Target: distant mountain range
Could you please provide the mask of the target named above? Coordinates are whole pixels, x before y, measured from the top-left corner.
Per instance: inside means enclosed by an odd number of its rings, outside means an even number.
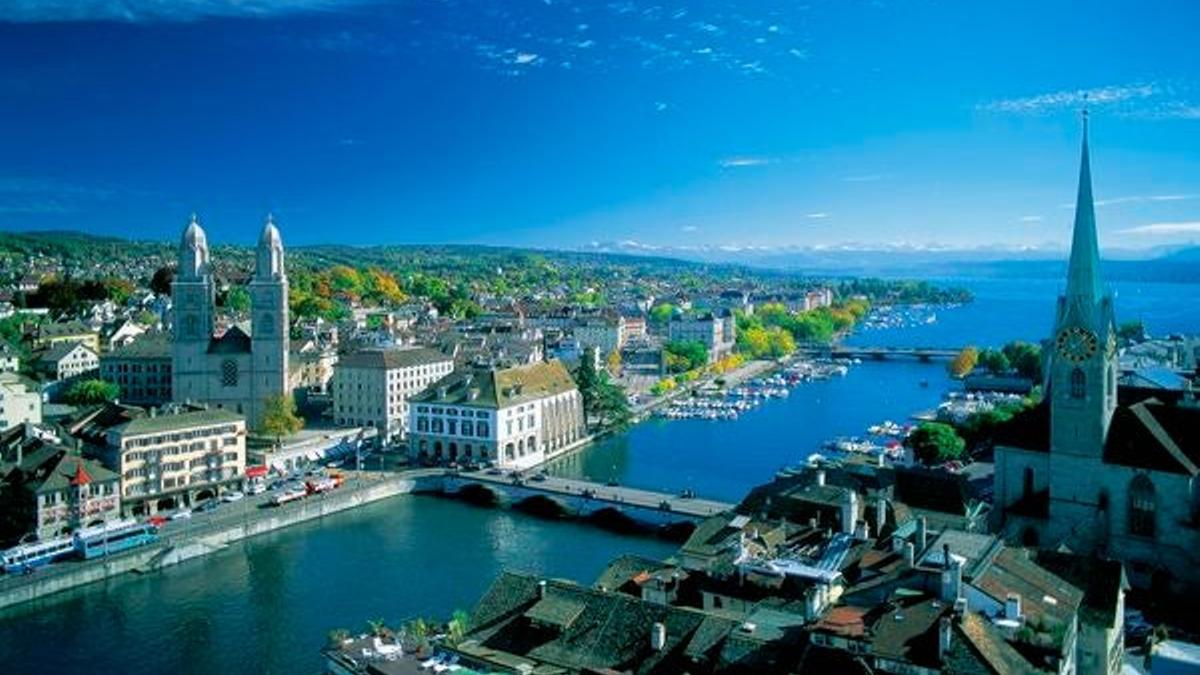
[[[589,251],[670,257],[708,263],[738,264],[761,269],[771,269],[795,273],[927,278],[934,277],[1059,278],[1065,273],[1067,253],[1064,249],[986,247],[966,249],[846,243],[842,245],[819,247],[752,247],[690,246],[668,247],[651,246],[632,241],[593,243],[581,249]],[[1200,246],[1104,251],[1104,271],[1108,279],[1193,283],[1200,282]]]

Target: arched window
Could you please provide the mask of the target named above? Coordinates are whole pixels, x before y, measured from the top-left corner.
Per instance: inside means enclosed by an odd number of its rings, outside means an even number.
[[[222,386],[227,387],[235,387],[238,383],[238,366],[236,361],[232,359],[227,359],[221,362],[221,378]]]
[[[1153,483],[1146,474],[1138,474],[1131,481],[1129,491],[1129,533],[1133,535],[1151,537],[1155,536],[1155,488]]]
[[[1080,399],[1084,398],[1086,394],[1086,376],[1081,368],[1076,368],[1071,372],[1070,379],[1070,392],[1071,398]]]

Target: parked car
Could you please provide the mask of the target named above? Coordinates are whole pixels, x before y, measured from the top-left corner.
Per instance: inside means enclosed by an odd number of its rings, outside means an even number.
[[[216,499],[209,499],[196,508],[195,511],[203,513],[214,511],[220,506],[220,502]]]
[[[184,520],[192,518],[192,511],[186,508],[182,508],[171,514],[170,519],[173,520]]]
[[[246,489],[247,494],[251,495],[255,495],[263,493],[267,491],[267,486],[261,482],[257,482],[252,484]]]
[[[231,491],[223,494],[220,496],[221,501],[229,503],[236,502],[245,498],[245,494],[239,491]]]

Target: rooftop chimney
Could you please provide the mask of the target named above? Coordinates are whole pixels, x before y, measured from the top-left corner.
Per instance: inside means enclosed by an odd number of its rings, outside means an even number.
[[[824,469],[818,469],[815,473],[815,484],[818,486],[825,486],[826,482],[826,475]]]
[[[945,559],[945,563],[941,572],[941,600],[948,603],[956,602],[961,596],[963,563],[961,559],[951,556],[948,546],[944,546],[943,552]]]
[[[904,558],[907,566],[911,568],[914,564],[915,555],[914,554],[914,546],[912,542],[906,542],[904,545]]]
[[[917,518],[915,541],[915,545],[918,552],[924,552],[927,545],[927,526],[925,517],[924,516]]]
[[[938,645],[938,651],[939,659],[944,659],[951,645],[951,618],[944,616],[939,621],[938,634],[939,638]]]
[[[656,622],[652,624],[650,636],[650,645],[652,650],[657,652],[664,650],[666,643],[666,627],[664,623]]]
[[[876,501],[876,521],[875,525],[877,532],[881,534],[883,532],[886,521],[887,504],[885,499],[882,497],[878,497]]]
[[[1023,620],[1021,602],[1021,595],[1014,593],[1008,593],[1006,597],[1004,614],[1004,618],[1010,620],[1019,622]]]
[[[538,580],[538,598],[546,598],[547,583],[545,580]]]

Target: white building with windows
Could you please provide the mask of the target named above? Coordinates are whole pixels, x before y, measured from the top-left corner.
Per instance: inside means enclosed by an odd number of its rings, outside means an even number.
[[[476,368],[455,372],[411,399],[409,448],[414,460],[437,462],[490,462],[504,468],[525,469],[538,465],[584,442],[587,438],[581,394],[566,368],[559,360],[506,368]]]
[[[40,394],[36,391],[30,392],[25,382],[15,373],[4,372],[0,374],[0,429],[6,429],[27,423],[38,424],[42,423],[42,400]]]
[[[121,499],[124,511],[138,513],[151,513],[201,501],[217,496],[220,490],[233,487],[244,479],[246,464],[246,420],[228,410],[209,409],[146,415],[108,429],[105,463],[119,475]]]
[[[386,444],[406,437],[408,432],[409,398],[451,373],[454,368],[453,358],[438,351],[426,348],[368,349],[342,356],[336,364],[332,381],[333,418],[339,426],[371,427],[378,430],[382,442]]]

